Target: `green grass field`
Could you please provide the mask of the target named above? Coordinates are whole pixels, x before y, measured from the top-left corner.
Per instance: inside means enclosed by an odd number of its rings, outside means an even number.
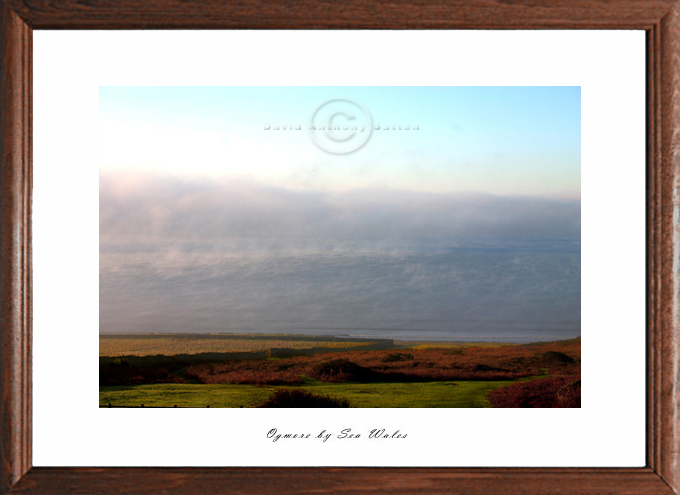
[[[308,380],[301,388],[317,394],[321,394],[348,399],[353,407],[364,408],[393,408],[408,407],[431,408],[472,408],[491,407],[487,397],[489,392],[503,386],[510,385],[514,381],[478,381],[407,383],[369,383],[365,384],[349,383],[331,384]],[[246,407],[254,407],[263,402],[280,386],[183,384],[155,384],[148,385],[100,387],[100,406],[139,406],[143,404],[147,407],[229,407],[233,408]]]

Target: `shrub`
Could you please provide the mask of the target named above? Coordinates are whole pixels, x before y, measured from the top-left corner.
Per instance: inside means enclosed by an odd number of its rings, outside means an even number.
[[[258,406],[260,408],[350,408],[349,400],[331,397],[327,395],[316,395],[310,392],[300,389],[279,389],[270,396],[265,402]]]
[[[561,387],[558,390],[556,394],[560,407],[569,408],[575,407],[576,408],[581,407],[581,379],[566,384]]]
[[[547,351],[540,356],[540,362],[544,364],[550,364],[554,365],[565,364],[571,364],[575,362],[573,358],[561,352],[555,351]]]
[[[111,366],[100,366],[99,371],[99,386],[133,385],[163,383],[183,383],[185,380],[181,377],[173,375],[176,370],[163,367],[151,367],[147,368],[122,365],[115,365]]]
[[[369,379],[375,374],[370,370],[358,365],[351,361],[345,358],[339,358],[319,363],[313,366],[310,374],[321,381],[334,382],[364,381]]]
[[[413,355],[409,353],[392,353],[383,357],[382,362],[385,363],[405,361],[414,359]]]
[[[489,394],[489,399],[493,406],[499,408],[553,408],[580,407],[580,380],[574,381],[574,377],[553,377],[551,378],[539,379],[518,383],[497,389]]]
[[[482,363],[474,365],[473,370],[473,371],[484,372],[496,371],[505,372],[509,370],[494,367],[483,364]]]
[[[100,357],[100,385],[133,385],[147,383],[171,383],[188,382],[296,386],[302,384],[304,375],[328,382],[396,382],[478,380],[508,380],[544,374],[562,377],[564,381],[553,391],[580,378],[580,340],[562,342],[540,343],[500,347],[453,349],[430,348],[423,349],[339,350],[331,354],[321,353],[271,360],[253,358],[253,353],[246,353],[249,359],[221,354],[209,354],[177,356],[137,356]],[[570,407],[577,398],[568,399],[565,388],[557,407]]]
[[[282,370],[279,364],[262,361],[243,361],[218,364],[202,364],[189,366],[186,371],[186,377],[205,384],[228,384],[283,385],[302,384],[298,372],[286,368]]]

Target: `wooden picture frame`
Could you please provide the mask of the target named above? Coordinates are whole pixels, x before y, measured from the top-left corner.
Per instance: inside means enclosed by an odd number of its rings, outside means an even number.
[[[417,0],[361,2],[247,0],[202,2],[198,0],[101,0],[95,1],[0,0],[0,213],[0,362],[0,493],[173,493],[192,494],[273,492],[278,494],[335,493],[412,494],[416,493],[515,494],[561,493],[586,494],[667,494],[680,492],[680,399],[678,395],[680,292],[679,264],[680,158],[680,0]],[[31,340],[32,34],[34,29],[245,29],[645,29],[647,46],[647,435],[646,468],[474,468],[32,468],[32,373]]]

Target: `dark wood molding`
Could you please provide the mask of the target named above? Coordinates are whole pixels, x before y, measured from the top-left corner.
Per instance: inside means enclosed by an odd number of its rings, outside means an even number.
[[[449,494],[482,495],[568,494],[591,495],[668,495],[672,492],[664,481],[650,469],[490,469],[394,468],[269,468],[155,469],[139,468],[117,469],[97,469],[75,468],[70,469],[34,468],[14,488],[11,493],[34,494],[60,494],[85,495],[109,493],[141,494],[257,494],[270,493],[278,495],[333,494],[353,495],[366,494],[392,495]]]
[[[254,493],[302,494],[306,493],[449,494],[680,494],[680,397],[678,391],[680,332],[680,259],[680,0],[390,0],[337,2],[304,0],[296,2],[252,0],[229,1],[169,0],[0,0],[0,295],[0,493],[131,493],[191,494]],[[158,468],[33,468],[31,458],[31,176],[32,29],[209,29],[639,29],[647,32],[647,327],[648,343],[647,466],[639,469],[589,469],[337,468]]]
[[[0,81],[0,177],[0,347],[1,356],[0,377],[0,490],[5,490],[20,480],[31,468],[31,339],[31,294],[30,217],[32,154],[31,131],[32,31],[8,6],[0,4],[0,67],[2,74]]]
[[[650,140],[654,139],[659,146],[657,153],[649,157],[648,168],[655,173],[653,196],[649,194],[649,201],[656,199],[654,211],[655,221],[647,223],[651,230],[647,256],[656,258],[655,269],[648,271],[648,280],[656,279],[648,285],[648,297],[652,297],[650,286],[655,285],[655,306],[649,313],[657,315],[654,322],[648,319],[648,335],[653,334],[654,344],[649,347],[648,372],[648,414],[650,418],[648,433],[649,464],[676,492],[680,491],[680,480],[679,451],[680,447],[678,377],[680,338],[678,322],[680,315],[680,281],[678,277],[680,240],[680,227],[678,223],[680,202],[679,176],[680,158],[680,3],[675,2],[662,18],[653,44],[658,67],[648,73],[649,85],[655,84],[659,98],[649,110],[655,120],[649,124],[648,136]]]
[[[117,2],[105,0],[5,0],[32,28],[37,29],[611,29],[647,29],[658,23],[669,9],[670,0],[480,0],[346,0],[341,2],[330,0],[229,0],[190,1],[180,0],[126,0]]]

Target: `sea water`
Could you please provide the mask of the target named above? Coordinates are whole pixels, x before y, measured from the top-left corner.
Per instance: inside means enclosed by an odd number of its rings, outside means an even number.
[[[390,338],[400,340],[447,340],[525,342],[573,338],[580,335],[581,300],[580,238],[503,239],[363,241],[233,239],[222,243],[185,242],[111,243],[100,245],[100,332],[280,333]]]

